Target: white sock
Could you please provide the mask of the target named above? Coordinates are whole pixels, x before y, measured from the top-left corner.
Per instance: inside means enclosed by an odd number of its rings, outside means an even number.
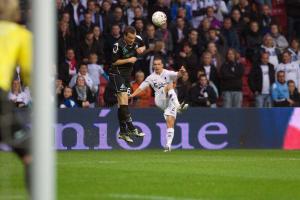
[[[174,133],[174,128],[167,128],[166,141],[167,141],[166,145],[167,147],[171,147],[172,141],[173,141]]]
[[[171,101],[175,104],[176,108],[180,107],[180,104],[177,97],[177,94],[176,94],[174,89],[172,89],[168,91],[168,96],[170,100]]]

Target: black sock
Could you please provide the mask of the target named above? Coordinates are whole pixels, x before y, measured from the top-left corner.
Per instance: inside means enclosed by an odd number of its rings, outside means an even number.
[[[126,133],[127,132],[126,117],[125,119],[126,114],[124,112],[121,108],[122,107],[118,108],[118,117],[120,129],[121,134],[122,133]]]
[[[127,126],[129,130],[134,130],[135,128],[132,122],[131,114],[130,114],[129,110],[128,105],[121,105],[120,108],[125,111],[123,111],[125,114],[125,121]]]

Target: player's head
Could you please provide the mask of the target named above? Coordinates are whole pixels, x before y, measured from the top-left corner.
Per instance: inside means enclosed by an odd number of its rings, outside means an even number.
[[[127,26],[124,31],[124,39],[125,41],[128,45],[132,45],[134,43],[136,36],[136,30],[135,28],[131,26]]]
[[[19,1],[17,0],[0,0],[0,20],[11,21],[15,22],[20,20],[20,14]]]
[[[153,61],[153,67],[155,72],[157,73],[161,73],[162,69],[163,71],[164,66],[162,58],[160,56],[156,56]]]

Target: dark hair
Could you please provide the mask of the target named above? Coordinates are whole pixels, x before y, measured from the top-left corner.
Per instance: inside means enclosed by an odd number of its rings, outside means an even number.
[[[154,62],[156,60],[161,60],[163,63],[163,59],[162,56],[158,55],[155,55],[153,61]]]
[[[72,87],[71,87],[67,85],[65,87],[64,85],[64,90],[67,89],[71,89],[72,93],[73,91]]]
[[[292,83],[294,84],[296,83],[292,80],[288,80],[287,83],[288,85]]]
[[[278,76],[279,73],[284,73],[285,75],[285,71],[281,70],[279,71],[278,71],[276,75]]]
[[[127,35],[128,33],[135,34],[136,33],[136,29],[132,26],[127,26],[124,31],[124,35]]]

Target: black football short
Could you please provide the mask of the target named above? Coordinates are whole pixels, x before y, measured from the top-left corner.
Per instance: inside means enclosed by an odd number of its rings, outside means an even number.
[[[3,142],[8,145],[21,157],[27,154],[29,154],[29,150],[31,137],[30,136],[30,132],[27,127],[26,129],[24,126],[25,125],[21,115],[21,111],[19,112],[15,110],[14,109],[14,104],[8,101],[7,98],[7,93],[0,89],[0,142]]]
[[[118,93],[127,92],[130,96],[130,84],[129,80],[125,79],[124,77],[119,74],[110,73],[109,75],[111,87],[114,91],[114,93]]]

